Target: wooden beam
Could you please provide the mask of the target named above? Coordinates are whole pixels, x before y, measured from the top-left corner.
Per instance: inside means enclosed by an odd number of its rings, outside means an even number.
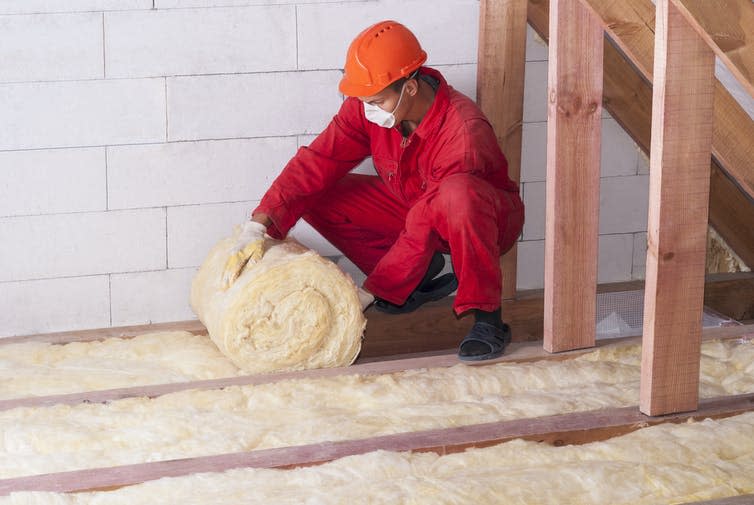
[[[754,321],[754,272],[740,272],[738,273],[727,273],[707,275],[705,286],[705,305],[722,314],[738,321]]]
[[[290,379],[312,379],[345,375],[373,375],[393,373],[412,369],[452,367],[460,363],[454,350],[450,352],[442,351],[396,356],[391,359],[368,360],[347,367],[343,367],[252,375],[215,379],[140,386],[74,393],[0,400],[0,411],[23,407],[42,407],[60,404],[73,405],[83,403],[107,403],[125,398],[142,397],[153,398],[181,391],[192,390],[222,389],[227,387],[236,386],[267,384]],[[507,353],[499,359],[470,364],[464,361],[467,366],[486,366],[502,362],[519,363],[546,360],[559,360],[572,358],[590,351],[586,349],[560,353],[553,355],[544,350],[540,341],[514,343],[507,348]],[[704,329],[702,340],[741,338],[754,338],[754,325],[736,325],[732,326]],[[640,336],[600,340],[596,342],[597,347],[618,343],[638,344],[642,341]]]
[[[548,122],[545,247],[544,346],[550,353],[593,346],[595,341],[595,324],[598,240],[602,83],[603,31],[591,12],[577,0],[553,0],[551,4],[548,82]]]
[[[700,354],[709,191],[714,89],[714,54],[688,24],[669,0],[658,0],[656,35],[648,224],[648,245],[645,290],[644,330],[640,403],[642,412],[655,415],[696,409],[698,399]]]
[[[634,0],[630,3],[592,0],[588,3],[603,19],[605,28],[619,48],[636,60],[636,67],[643,69],[643,74],[627,62],[617,48],[605,43],[603,104],[645,153],[649,152],[651,124],[651,88],[654,35],[654,4],[649,0]],[[713,139],[713,151],[717,160],[712,161],[709,222],[747,265],[754,265],[754,203],[730,178],[721,167],[721,163],[731,167],[734,173],[745,173],[754,154],[754,125],[740,106],[719,82],[716,86],[715,111],[715,131]],[[548,39],[549,9],[547,0],[529,0],[528,21],[544,40]]]
[[[714,2],[707,0],[672,0],[674,5],[700,37],[704,40],[748,92],[750,96],[754,98],[754,6],[750,0],[725,0]]]
[[[166,477],[174,477],[203,472],[220,472],[236,468],[289,468],[315,465],[352,455],[363,454],[377,450],[434,452],[440,455],[461,452],[471,447],[486,447],[519,438],[559,445],[588,443],[603,440],[634,431],[645,426],[668,422],[681,423],[693,418],[703,419],[728,417],[754,409],[754,393],[701,401],[699,412],[691,414],[678,414],[662,417],[649,417],[641,414],[636,407],[607,409],[559,415],[388,435],[364,439],[333,442],[263,450],[65,472],[0,480],[0,495],[24,491],[55,492],[79,492],[126,486]]]
[[[132,397],[145,397],[152,398],[180,391],[193,390],[221,389],[226,387],[265,384],[291,379],[310,379],[349,375],[373,375],[393,373],[412,369],[449,367],[460,364],[455,351],[449,352],[425,353],[420,356],[408,356],[356,364],[352,366],[231,377],[225,378],[141,386],[77,393],[0,400],[0,411],[21,407],[39,407],[59,404],[104,403]],[[504,356],[499,359],[481,362],[470,366],[484,366],[501,362],[526,362],[547,359],[565,359],[575,353],[564,353],[553,357],[543,350],[540,342],[527,342],[525,343],[512,343]],[[616,341],[611,340],[603,342],[603,346]],[[736,327],[736,335],[744,327]]]
[[[480,0],[479,41],[477,75],[477,102],[493,126],[500,146],[507,159],[509,176],[516,182],[520,181],[525,60],[527,0]],[[516,290],[517,244],[501,258],[503,290],[502,295],[503,299],[515,298]]]
[[[206,334],[206,329],[200,321],[196,320],[160,323],[81,330],[68,331],[31,335],[0,337],[0,344],[12,344],[32,341],[56,344],[63,344],[73,342],[83,342],[116,337],[120,338],[154,332],[185,331],[196,334]]]

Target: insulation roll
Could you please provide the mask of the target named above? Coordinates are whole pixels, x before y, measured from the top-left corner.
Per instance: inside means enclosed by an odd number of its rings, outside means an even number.
[[[247,265],[236,281],[225,291],[222,286],[223,271],[239,232],[237,228],[234,235],[219,242],[211,251],[193,280],[191,295],[192,308],[207,328],[211,338],[222,352],[240,368],[249,373],[345,366],[352,363],[359,352],[366,323],[353,281],[333,263],[291,239],[279,241],[267,237],[263,258],[256,263]]]

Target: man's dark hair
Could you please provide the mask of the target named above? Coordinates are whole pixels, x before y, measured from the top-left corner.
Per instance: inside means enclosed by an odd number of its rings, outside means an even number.
[[[403,86],[408,80],[417,78],[419,74],[419,70],[418,69],[407,77],[401,78],[394,82],[390,84],[390,88],[397,93],[400,93]]]

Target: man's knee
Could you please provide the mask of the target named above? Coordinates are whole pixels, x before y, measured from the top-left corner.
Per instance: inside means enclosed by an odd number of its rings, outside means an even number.
[[[436,210],[444,214],[449,220],[464,219],[484,211],[486,207],[494,206],[494,189],[488,182],[473,175],[461,173],[449,176],[440,183],[436,199]]]

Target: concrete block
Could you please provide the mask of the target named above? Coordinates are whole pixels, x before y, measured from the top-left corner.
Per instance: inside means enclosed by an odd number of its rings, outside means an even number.
[[[546,184],[543,182],[529,182],[523,184],[524,189],[523,193],[523,197],[525,208],[525,222],[522,235],[523,239],[527,241],[544,239],[545,235],[545,216],[546,194]]]
[[[649,175],[649,156],[646,154],[637,146],[638,155],[637,160],[637,174],[642,175]]]
[[[168,8],[205,7],[238,6],[261,5],[270,4],[299,4],[322,3],[332,3],[332,0],[154,0],[156,9]],[[338,0],[339,3],[352,2],[365,2],[374,0]]]
[[[218,241],[231,235],[235,226],[250,219],[251,212],[259,203],[253,200],[233,203],[183,206],[167,208],[168,236],[168,266],[172,269],[199,266],[203,262],[210,250]]]
[[[646,231],[641,233],[637,233],[633,235],[633,254],[632,279],[644,279],[646,274],[646,264],[647,242],[647,235]]]
[[[517,264],[517,289],[521,290],[526,289],[541,289],[544,285],[544,240],[538,240],[534,241],[519,241],[518,245]]]
[[[131,80],[105,80],[12,84],[4,85],[0,98],[0,150],[29,149],[52,147],[96,146],[129,143],[159,142],[165,140],[165,88],[163,79],[135,79]]]
[[[358,286],[362,286],[367,276],[351,261],[345,256],[341,256],[337,263],[338,267],[344,272],[349,275],[350,275],[354,282]]]
[[[647,225],[648,197],[648,176],[641,175],[637,176],[617,177],[602,178],[600,192],[600,215],[599,224],[600,234],[632,233],[646,231]]]
[[[196,318],[189,305],[191,283],[196,270],[192,268],[123,274],[112,274],[111,279],[111,296],[112,326],[118,326],[189,320]]]
[[[476,100],[476,88],[477,68],[477,64],[463,64],[459,65],[447,65],[437,66],[437,68],[443,75],[448,83],[457,90],[473,100]]]
[[[352,173],[364,174],[369,175],[377,175],[377,173],[372,160],[370,156],[365,159],[350,172]],[[307,146],[316,138],[316,135],[301,135],[297,137],[298,141],[298,147]]]
[[[256,200],[260,199],[296,150],[296,137],[267,138],[174,143],[116,147],[108,148],[108,181],[109,207],[113,209]]]
[[[525,85],[523,111],[523,120],[525,123],[536,122],[543,122],[547,121],[547,88],[548,62],[544,61],[534,61],[526,63],[525,70]]]
[[[4,337],[61,331],[108,327],[110,324],[108,280],[106,275],[96,276],[0,283],[0,336]]]
[[[523,138],[522,143],[521,178],[521,182],[537,182],[546,180],[547,164],[547,122],[537,122],[535,123],[524,123],[522,127],[522,134]]]
[[[137,9],[152,9],[152,0],[68,0],[64,1],[58,0],[3,0],[0,3],[0,14],[54,13],[57,12],[82,12]]]
[[[102,15],[98,13],[76,13],[74,14],[50,14],[7,16],[0,16],[0,82],[81,79],[101,78],[104,74],[102,33]]]
[[[64,214],[8,218],[0,218],[0,264],[4,266],[0,272],[0,281],[9,281],[78,276],[121,272],[153,270],[165,267],[165,209],[142,209],[129,211]]]
[[[342,102],[337,87],[341,74],[337,71],[318,72],[286,72],[265,74],[186,77],[168,78],[168,108],[169,140],[182,140],[293,135],[319,133],[337,112]]]
[[[526,49],[526,61],[548,61],[548,46],[540,36],[529,26],[527,26]]]
[[[89,148],[87,149],[67,149],[0,152],[0,172],[3,182],[0,186],[0,216],[5,217],[9,216],[105,210],[106,206],[105,167],[105,148]]]
[[[107,77],[133,77],[220,73],[262,72],[292,70],[296,69],[296,18],[294,5],[203,9],[181,9],[115,12],[105,14],[105,48]]]
[[[339,69],[343,67],[348,46],[357,34],[369,26],[384,19],[393,19],[406,25],[417,37],[428,54],[428,66],[477,62],[477,53],[479,2],[475,0],[449,0],[438,2],[428,0],[408,2],[386,0],[378,2],[352,3],[327,3],[298,6],[298,27],[299,69]]]
[[[354,173],[377,176],[377,174],[372,158],[368,156],[365,160],[352,170],[352,173]]]
[[[309,248],[313,249],[323,256],[331,256],[342,255],[342,253],[306,222],[302,218],[289,233],[290,236]]]
[[[633,247],[634,238],[633,234],[616,234],[614,235],[600,235],[599,240],[598,283],[602,283],[617,282],[631,280],[632,269]]]
[[[602,119],[601,162],[601,176],[603,177],[635,175],[637,171],[638,155],[638,151],[637,146],[630,137],[614,119]]]

